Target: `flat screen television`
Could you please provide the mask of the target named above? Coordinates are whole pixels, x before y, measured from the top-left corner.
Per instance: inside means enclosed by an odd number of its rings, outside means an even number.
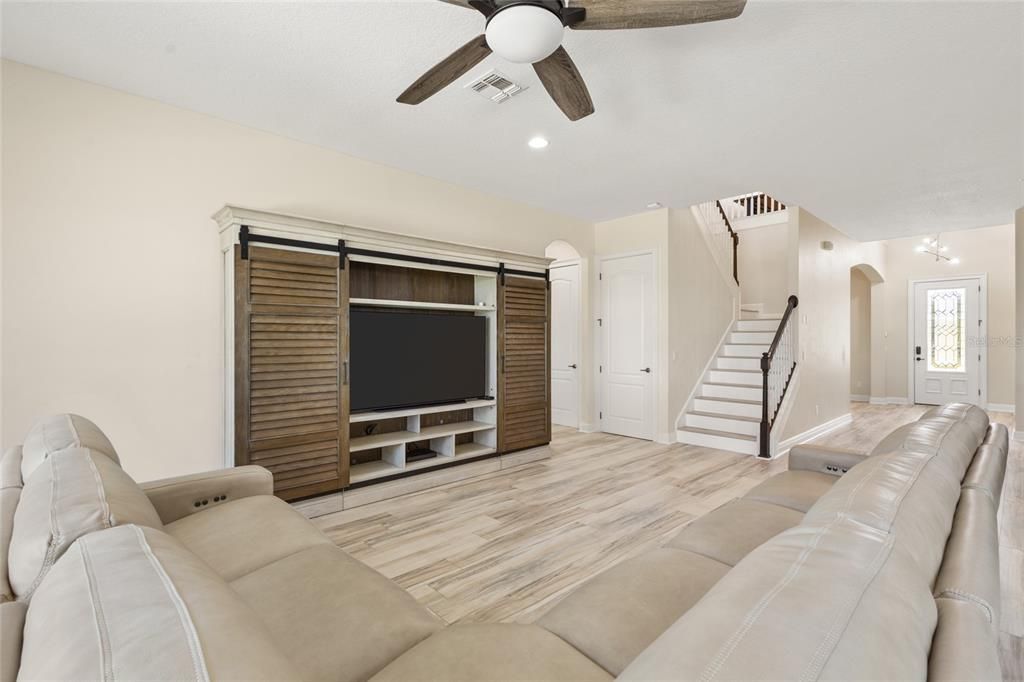
[[[487,318],[472,316],[353,309],[350,318],[350,399],[352,412],[439,404],[486,396]]]

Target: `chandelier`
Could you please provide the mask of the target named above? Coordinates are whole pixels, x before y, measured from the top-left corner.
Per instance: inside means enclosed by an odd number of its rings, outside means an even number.
[[[936,233],[935,237],[925,237],[922,244],[918,245],[915,249],[916,252],[926,255],[933,256],[936,262],[944,261],[952,265],[958,265],[961,260],[957,257],[952,257],[947,254],[949,247],[941,243],[941,235]]]

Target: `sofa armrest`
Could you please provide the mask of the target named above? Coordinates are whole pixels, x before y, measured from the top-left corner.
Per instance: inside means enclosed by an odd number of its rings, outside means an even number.
[[[868,457],[866,454],[849,450],[830,448],[812,445],[796,445],[789,451],[789,469],[812,471],[837,476],[841,476],[854,466]]]
[[[209,508],[213,505],[245,497],[273,494],[273,477],[270,471],[260,466],[250,465],[164,479],[143,483],[141,486],[155,508],[162,521],[166,524]]]

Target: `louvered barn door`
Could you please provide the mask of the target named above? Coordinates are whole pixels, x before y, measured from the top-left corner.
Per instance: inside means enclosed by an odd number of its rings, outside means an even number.
[[[499,364],[499,418],[498,423],[499,451],[506,452],[549,443],[551,438],[550,386],[550,303],[547,283],[540,279],[505,276],[504,285],[499,284],[498,304]]]
[[[236,280],[236,391],[235,465],[258,464],[273,472],[275,495],[288,500],[339,489],[348,485],[348,270],[338,270],[338,256],[250,247],[248,260],[243,260],[238,246],[235,250]]]

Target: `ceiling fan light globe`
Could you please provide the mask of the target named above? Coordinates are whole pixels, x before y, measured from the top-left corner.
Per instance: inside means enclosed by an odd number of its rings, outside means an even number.
[[[514,5],[500,10],[489,19],[486,31],[487,44],[495,54],[513,63],[536,63],[550,56],[561,44],[564,34],[564,27],[559,17],[546,8],[532,5]]]

